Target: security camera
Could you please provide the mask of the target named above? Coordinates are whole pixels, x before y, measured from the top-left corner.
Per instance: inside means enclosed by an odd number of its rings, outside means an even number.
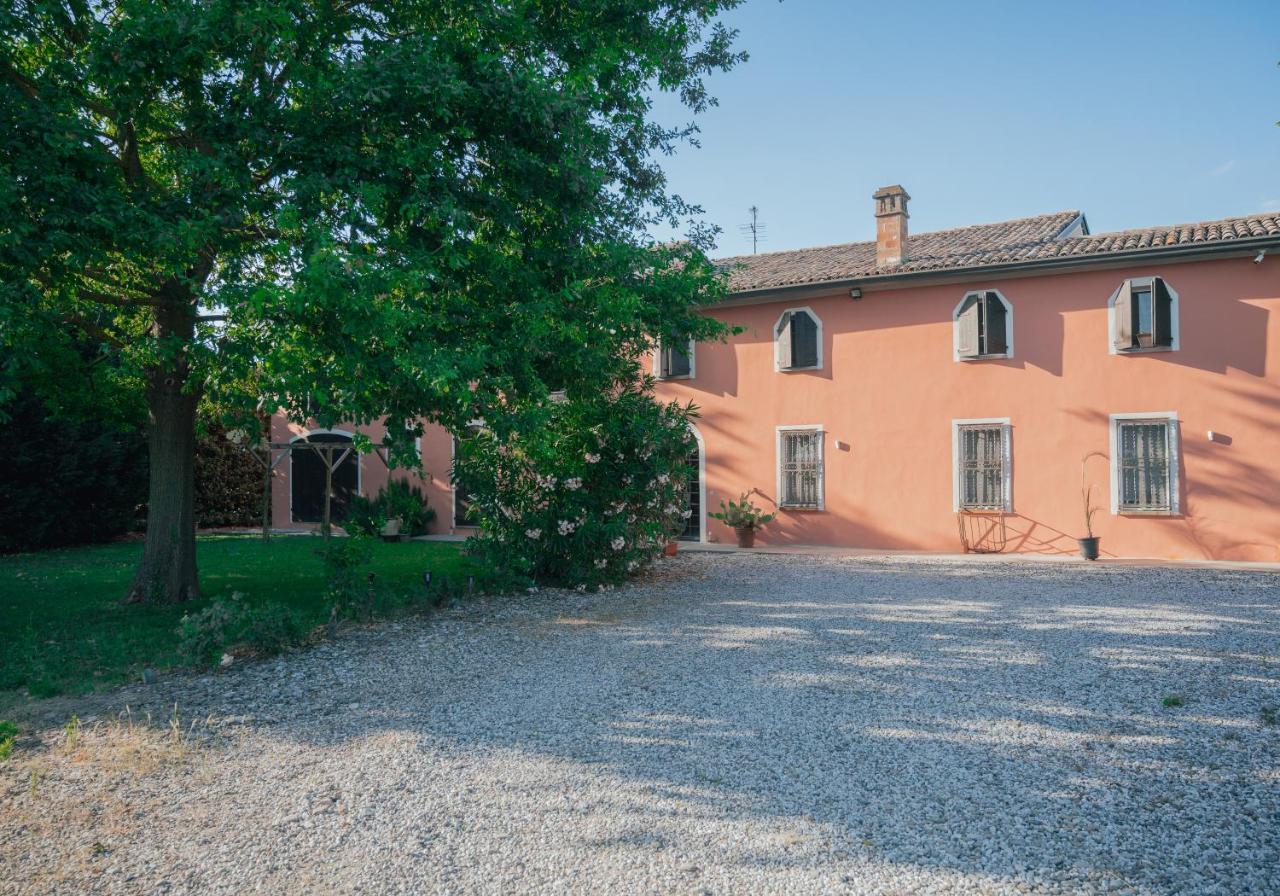
[[[1254,259],[1254,264],[1261,264],[1266,254],[1267,250],[1265,248],[1260,251]]]

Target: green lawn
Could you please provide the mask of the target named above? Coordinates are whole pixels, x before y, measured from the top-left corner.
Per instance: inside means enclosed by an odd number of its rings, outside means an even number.
[[[213,536],[198,540],[198,564],[204,596],[200,602],[158,607],[120,604],[141,551],[141,543],[110,544],[0,557],[0,710],[24,698],[27,689],[35,697],[82,692],[139,678],[145,665],[161,669],[178,663],[176,629],[181,617],[237,590],[252,604],[272,601],[286,606],[304,627],[310,628],[329,619],[324,564],[317,552],[323,543],[316,537],[277,537],[265,544],[255,537]],[[424,570],[460,583],[479,571],[454,542],[376,543],[372,566],[379,591],[393,607],[420,588]]]

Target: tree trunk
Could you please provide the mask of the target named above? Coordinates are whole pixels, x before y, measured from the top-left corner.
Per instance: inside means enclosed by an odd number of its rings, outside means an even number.
[[[194,334],[193,305],[158,309],[155,327],[161,338],[183,346],[175,358],[164,361],[150,371],[148,388],[150,475],[146,538],[143,555],[125,602],[162,603],[180,602],[200,597],[196,559],[194,505],[194,462],[196,409],[199,395],[183,392],[189,374],[185,351]]]

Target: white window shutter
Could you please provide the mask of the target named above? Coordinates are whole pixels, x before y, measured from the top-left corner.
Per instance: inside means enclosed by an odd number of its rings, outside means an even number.
[[[1121,286],[1114,302],[1114,321],[1113,342],[1114,346],[1117,350],[1124,351],[1132,348],[1134,341],[1134,311],[1132,299],[1132,285],[1131,281],[1126,280]]]
[[[775,334],[777,349],[778,365],[780,369],[789,369],[793,366],[792,355],[792,339],[791,335],[792,317],[792,312],[786,312],[781,321],[777,333]]]
[[[957,317],[955,325],[957,329],[957,352],[960,358],[973,358],[979,356],[979,294],[974,294],[967,297]]]

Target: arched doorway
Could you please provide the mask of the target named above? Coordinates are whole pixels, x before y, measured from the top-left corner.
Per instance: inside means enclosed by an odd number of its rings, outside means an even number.
[[[293,522],[306,523],[323,523],[325,480],[325,459],[323,453],[296,446],[290,453],[291,514]],[[353,449],[332,472],[333,493],[330,510],[332,522],[338,523],[345,519],[349,511],[352,497],[359,493],[359,458]],[[335,444],[349,445],[352,441],[351,435],[340,431],[316,431],[293,439],[293,443],[304,442],[315,444]]]
[[[700,542],[705,541],[705,451],[703,439],[696,426],[690,423],[689,428],[696,444],[687,459],[687,469],[688,473],[686,495],[687,505],[690,512],[684,529],[678,537],[680,540]]]

